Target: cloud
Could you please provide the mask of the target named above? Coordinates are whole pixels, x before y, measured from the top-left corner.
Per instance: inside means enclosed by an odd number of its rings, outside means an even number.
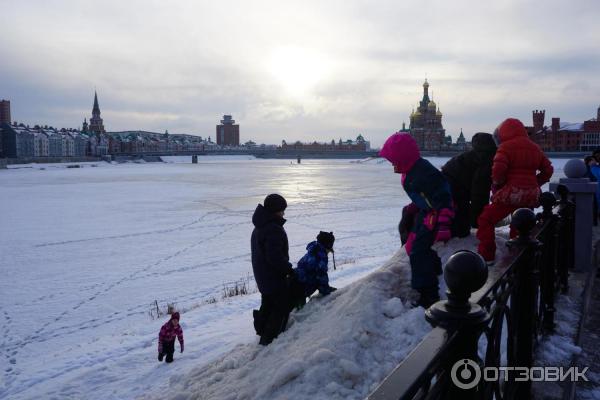
[[[0,97],[11,99],[13,117],[21,122],[77,127],[91,112],[93,90],[97,88],[105,125],[110,130],[138,129],[210,135],[223,114],[232,114],[241,125],[241,138],[276,144],[283,140],[327,140],[364,134],[377,146],[402,125],[422,95],[421,83],[427,75],[436,101],[441,107],[447,132],[456,137],[462,126],[468,138],[475,132],[489,130],[510,114],[530,123],[532,109],[545,108],[549,114],[578,122],[594,116],[599,102],[600,77],[597,73],[600,8],[594,0],[566,2],[502,1],[487,3],[468,1],[351,1],[177,1],[71,1],[54,0],[15,2],[0,15],[0,43],[2,87]],[[287,68],[284,74],[272,68]]]

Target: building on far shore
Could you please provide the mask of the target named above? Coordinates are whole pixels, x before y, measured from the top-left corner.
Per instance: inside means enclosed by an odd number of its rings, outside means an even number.
[[[311,143],[303,143],[299,141],[289,144],[283,139],[280,150],[285,152],[290,151],[303,151],[326,152],[346,152],[350,151],[357,152],[361,152],[370,151],[370,142],[365,140],[363,136],[359,134],[356,140],[348,140],[342,141],[341,137],[337,143],[333,140],[328,143],[320,143],[315,141]]]
[[[11,124],[10,101],[2,99],[0,102],[0,157],[6,157],[3,155],[2,134],[1,127],[3,123],[9,125]]]
[[[236,147],[240,145],[239,124],[235,124],[235,120],[233,120],[231,115],[224,115],[220,125],[216,125],[216,129],[217,145],[222,146],[234,146]]]
[[[596,118],[592,118],[583,122],[578,122],[574,123],[561,121],[560,117],[552,117],[550,127],[544,125],[545,115],[545,110],[536,110],[532,111],[533,126],[528,126],[527,129],[531,139],[537,143],[544,151],[555,152],[566,152],[591,151],[600,148],[600,106],[597,110]]]
[[[2,99],[1,101],[0,99],[0,124],[5,123],[10,124],[11,122],[11,115],[10,102],[11,101]]]

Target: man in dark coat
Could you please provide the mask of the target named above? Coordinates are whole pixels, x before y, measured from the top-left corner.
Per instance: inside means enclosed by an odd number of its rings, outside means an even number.
[[[292,308],[289,287],[294,273],[289,258],[288,238],[283,226],[286,221],[283,217],[287,202],[283,197],[277,194],[269,194],[264,201],[264,206],[259,203],[251,219],[255,227],[252,233],[251,242],[252,263],[255,280],[261,295],[261,303],[260,310],[254,310],[254,324],[257,334],[261,336],[260,345],[267,345],[282,332],[285,330],[290,312]]]
[[[458,237],[465,237],[469,235],[471,227],[477,228],[477,220],[483,209],[489,202],[489,198],[491,186],[491,179],[492,163],[497,147],[492,135],[488,133],[479,132],[472,137],[472,150],[463,153],[450,159],[442,168],[442,172],[450,185],[454,204],[455,214],[452,226],[452,235]]]

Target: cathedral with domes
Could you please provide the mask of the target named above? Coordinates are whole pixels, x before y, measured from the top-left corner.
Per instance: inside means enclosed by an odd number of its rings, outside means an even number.
[[[432,151],[437,151],[441,150],[445,142],[445,130],[442,124],[442,114],[439,108],[434,101],[428,95],[429,84],[426,79],[423,85],[423,98],[418,104],[417,109],[412,111],[410,118],[410,123],[408,131],[404,127],[403,131],[410,133],[416,141],[421,150]]]

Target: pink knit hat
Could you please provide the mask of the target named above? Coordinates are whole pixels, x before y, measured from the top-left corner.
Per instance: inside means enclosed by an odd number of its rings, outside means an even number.
[[[420,157],[420,153],[416,142],[410,134],[397,132],[392,135],[387,139],[380,152],[380,156],[385,158],[396,167],[397,172],[404,173],[408,172]]]

